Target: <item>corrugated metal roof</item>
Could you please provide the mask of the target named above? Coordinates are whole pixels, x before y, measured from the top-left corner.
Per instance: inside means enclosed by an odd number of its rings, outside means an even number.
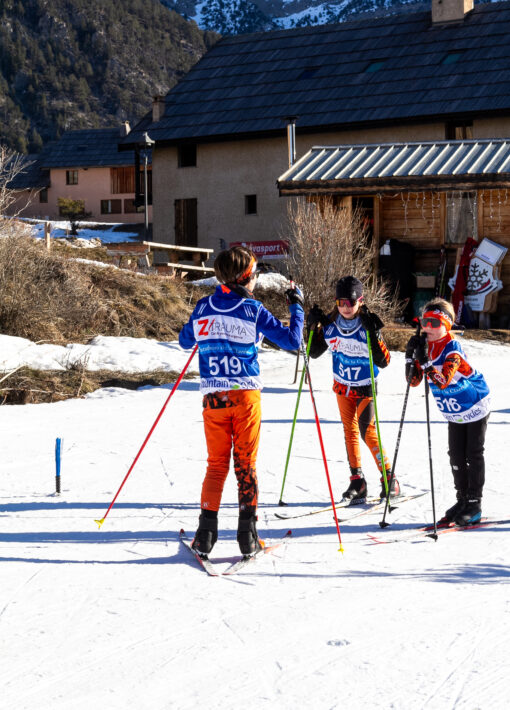
[[[388,124],[397,120],[418,120],[443,117],[446,121],[456,116],[490,115],[494,111],[510,111],[510,0],[479,5],[460,22],[445,26],[432,26],[430,10],[354,20],[342,23],[223,38],[166,95],[164,116],[153,124],[149,113],[122,142],[127,147],[140,140],[145,130],[156,141],[204,140],[247,134],[285,135],[285,116],[298,116],[297,130],[322,130],[375,122]],[[368,67],[385,60],[378,71],[367,71]],[[445,63],[447,56],[460,54],[458,61]]]
[[[477,140],[397,143],[391,144],[369,144],[313,147],[288,170],[278,178],[278,186],[292,187],[292,183],[325,183],[333,181],[404,178],[426,178],[472,176],[499,176],[510,180],[510,139],[495,139],[493,140]]]

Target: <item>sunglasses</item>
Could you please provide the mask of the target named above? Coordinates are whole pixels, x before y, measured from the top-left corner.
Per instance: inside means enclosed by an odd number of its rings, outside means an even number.
[[[336,299],[336,305],[339,307],[354,307],[357,303],[362,301],[362,298],[356,299],[350,299],[346,298],[348,299]]]
[[[422,326],[428,326],[434,328],[440,328],[442,324],[441,320],[439,318],[431,317],[425,317],[420,319],[420,322]]]

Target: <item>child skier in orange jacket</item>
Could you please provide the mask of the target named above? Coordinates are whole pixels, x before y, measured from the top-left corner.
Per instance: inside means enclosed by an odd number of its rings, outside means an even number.
[[[207,469],[202,488],[200,522],[191,546],[203,556],[207,556],[218,538],[218,515],[224,483],[228,474],[232,447],[238,487],[239,515],[237,538],[242,555],[251,555],[261,547],[256,528],[257,492],[256,462],[261,424],[260,396],[261,382],[257,354],[263,335],[283,349],[294,350],[300,347],[304,319],[303,298],[299,289],[289,289],[286,293],[291,315],[289,328],[284,327],[252,294],[257,278],[257,261],[252,252],[245,247],[234,247],[219,253],[214,263],[215,273],[220,283],[213,295],[199,300],[188,322],[179,335],[180,346],[191,349],[198,342],[204,426],[208,453]]]
[[[345,276],[338,281],[336,287],[336,307],[330,315],[326,315],[320,308],[314,305],[307,318],[307,327],[314,332],[310,353],[311,358],[317,358],[328,349],[332,352],[334,385],[332,390],[336,393],[351,473],[349,486],[343,494],[343,499],[349,499],[354,503],[364,503],[367,495],[367,485],[361,466],[360,435],[370,450],[380,472],[382,486],[381,497],[386,497],[380,449],[376,428],[366,330],[370,333],[375,377],[379,368],[385,368],[390,360],[390,354],[380,333],[383,324],[377,315],[369,311],[363,303],[363,288],[361,282],[353,276]],[[398,481],[393,477],[390,496],[398,495],[400,490]],[[384,463],[388,480],[391,466],[383,447]]]

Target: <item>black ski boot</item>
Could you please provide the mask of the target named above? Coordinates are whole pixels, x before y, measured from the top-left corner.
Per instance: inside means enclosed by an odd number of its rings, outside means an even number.
[[[260,539],[259,539],[256,527],[257,517],[254,513],[241,512],[238,523],[237,540],[239,545],[240,551],[243,556],[250,556],[262,549],[263,545]]]
[[[446,511],[444,516],[438,521],[437,525],[443,527],[447,527],[450,523],[454,522],[455,518],[462,513],[466,504],[466,495],[459,492],[457,494],[457,502]]]
[[[347,490],[342,495],[344,500],[351,500],[351,505],[358,504],[366,503],[367,489],[366,481],[361,468],[351,468],[350,484]]]
[[[454,521],[457,526],[464,526],[475,525],[480,522],[482,514],[481,505],[481,498],[469,496],[465,500],[465,504],[461,511],[455,515]]]
[[[400,485],[398,481],[394,476],[392,480],[390,485],[390,474],[387,474],[387,479],[389,487],[389,494],[390,498],[394,498],[400,495],[401,493]],[[386,498],[386,491],[384,483],[384,477],[381,477],[380,481],[382,486],[380,496],[381,500],[382,499]]]
[[[215,511],[202,510],[202,511],[199,517],[199,525],[192,543],[191,545],[194,550],[200,553],[200,555],[206,557],[211,551],[218,538],[218,525],[217,512]]]

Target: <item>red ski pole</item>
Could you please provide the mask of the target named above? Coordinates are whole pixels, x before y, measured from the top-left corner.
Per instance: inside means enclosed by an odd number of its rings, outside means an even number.
[[[114,504],[120,492],[126,481],[136,464],[141,454],[163,414],[171,398],[181,381],[198,348],[198,344],[196,344],[193,349],[189,358],[174,385],[162,408],[153,424],[142,445],[135,457],[118,490],[108,508],[103,518],[94,520],[100,528]]]
[[[332,504],[334,517],[340,545],[339,551],[343,553],[344,549],[342,543],[340,530],[331,483],[328,467],[318,414],[314,395],[313,391],[308,358],[304,343],[302,340],[301,348],[308,378],[309,389],[311,397],[318,433],[321,450],[324,463],[327,481]]]

